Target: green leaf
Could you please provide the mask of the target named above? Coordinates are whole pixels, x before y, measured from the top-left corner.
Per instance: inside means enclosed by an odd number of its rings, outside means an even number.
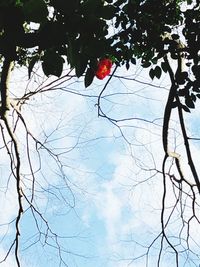
[[[155,76],[153,67],[151,70],[150,68],[149,75],[152,80],[153,80]]]
[[[147,68],[151,66],[151,63],[148,61],[144,61],[146,62],[142,63],[142,67],[145,68]]]
[[[76,75],[78,78],[82,76],[87,66],[88,61],[86,57],[80,55],[79,59],[75,66],[75,71]]]
[[[85,79],[84,81],[85,85],[86,88],[92,84],[93,80],[95,75],[93,70],[90,68],[88,68],[86,72]]]
[[[136,59],[135,58],[131,58],[131,63],[135,65],[136,63]]]
[[[45,21],[48,15],[48,11],[46,3],[42,0],[29,0],[24,3],[23,7],[22,7],[25,18],[25,20],[37,23],[41,23],[41,22]]]
[[[157,64],[158,60],[158,57],[157,56],[153,58],[152,57],[151,61],[153,64]]]
[[[79,59],[80,54],[78,54],[78,49],[76,41],[72,39],[70,39],[68,40],[67,55],[67,60],[68,62],[71,66],[71,68],[75,68],[77,66]]]
[[[154,74],[156,78],[160,79],[162,73],[162,69],[158,66],[156,66],[154,70]]]
[[[186,106],[184,105],[180,106],[184,109],[183,110],[190,113],[191,112],[189,108]]]
[[[188,108],[195,108],[194,102],[193,101],[190,96],[187,96],[185,99],[185,103]]]
[[[192,101],[196,102],[196,98],[197,100],[196,96],[197,95],[195,95],[192,93],[191,92],[191,97]]]
[[[130,65],[129,61],[127,61],[125,66],[126,66],[127,71],[130,67]]]
[[[168,72],[168,68],[167,63],[163,62],[161,62],[161,66],[162,70],[166,73]]]
[[[42,59],[43,61],[42,65],[43,71],[46,76],[53,75],[60,77],[62,73],[63,69],[63,66],[64,60],[60,55],[53,51],[47,51],[44,55]]]

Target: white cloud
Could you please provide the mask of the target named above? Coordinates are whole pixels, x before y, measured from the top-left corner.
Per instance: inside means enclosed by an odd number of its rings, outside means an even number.
[[[9,254],[7,258],[3,261],[0,263],[1,267],[15,267],[19,266],[17,265],[15,256],[13,250],[9,253]],[[29,260],[28,265],[25,263],[27,262],[22,259],[20,259],[21,265],[22,266],[34,267],[38,267],[38,265],[35,265],[33,262],[32,264],[33,260]],[[6,254],[7,254],[8,250],[7,250],[1,246],[0,247],[0,261],[4,259]]]
[[[1,263],[1,266],[4,267],[17,267],[17,266],[14,256],[12,255],[12,251],[11,253],[11,257],[9,254],[9,256],[6,260]],[[1,261],[3,257],[4,258],[7,252],[8,251],[5,251],[1,246],[0,249],[0,259]]]

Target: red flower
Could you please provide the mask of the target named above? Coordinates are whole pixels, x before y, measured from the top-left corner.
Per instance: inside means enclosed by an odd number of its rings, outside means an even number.
[[[103,79],[108,75],[110,74],[111,69],[112,65],[112,61],[110,59],[104,58],[106,59],[102,59],[98,62],[97,67],[97,72],[96,70],[95,74],[97,78],[102,80]]]

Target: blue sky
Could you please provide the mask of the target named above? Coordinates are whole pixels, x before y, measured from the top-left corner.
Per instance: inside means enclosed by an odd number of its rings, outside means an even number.
[[[39,213],[34,213],[37,225],[30,208],[25,212],[20,225],[21,233],[20,241],[22,266],[41,267],[65,266],[60,260],[57,244],[65,250],[60,255],[69,267],[79,266],[84,267],[124,267],[128,266],[137,267],[145,266],[146,257],[131,261],[146,251],[145,247],[154,239],[160,230],[160,213],[162,193],[162,177],[159,173],[164,155],[161,140],[162,120],[169,83],[165,77],[152,82],[148,76],[147,71],[142,71],[140,66],[133,66],[130,70],[120,69],[116,74],[133,80],[113,78],[107,88],[101,103],[104,111],[111,118],[119,120],[126,119],[118,123],[118,127],[105,118],[98,117],[96,104],[98,95],[104,86],[106,79],[102,81],[95,80],[92,86],[85,89],[81,80],[74,78],[62,84],[62,90],[51,91],[36,95],[27,102],[22,109],[23,116],[31,133],[50,150],[55,154],[50,154],[40,145],[36,148],[34,140],[29,135],[29,144],[32,166],[35,172],[35,195],[34,204],[48,222],[48,226],[41,218]],[[8,157],[3,149],[0,167],[1,182],[0,191],[2,215],[0,219],[1,223],[6,224],[15,218],[17,205],[15,197],[15,180],[11,177],[7,185],[9,165]],[[18,139],[23,163],[22,167],[24,190],[29,197],[31,182],[30,167],[27,160],[26,143],[26,133],[23,125],[18,123],[16,135]],[[37,75],[27,84],[26,72],[22,71],[15,76],[12,85],[12,91],[14,95],[21,96],[26,89],[32,91],[44,82],[44,87],[49,81]],[[183,144],[177,124],[177,116],[174,112],[170,133],[170,144],[172,148],[176,147],[178,154],[183,152]],[[14,224],[1,226],[0,256],[4,255],[14,235]],[[187,115],[187,126],[198,137],[199,129],[197,122],[199,114],[198,109],[191,115]],[[150,252],[149,267],[154,266],[159,252],[159,241]],[[171,255],[166,253],[162,263],[162,267],[175,266],[174,259]],[[180,228],[180,223],[175,216],[168,234],[174,235]],[[168,186],[172,189],[167,192],[169,211],[175,200],[172,187]],[[2,263],[2,267],[16,267],[12,253],[6,262]],[[199,158],[199,147],[195,142],[192,146],[194,158]],[[184,170],[190,180],[190,175],[185,158],[183,153],[182,161]],[[191,227],[191,234],[198,239],[197,226],[194,222]],[[190,245],[198,254],[198,246],[194,243]],[[54,156],[59,153],[58,159]],[[168,162],[169,169],[172,164]]]

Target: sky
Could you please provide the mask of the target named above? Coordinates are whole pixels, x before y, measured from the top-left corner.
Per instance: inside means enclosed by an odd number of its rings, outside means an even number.
[[[31,172],[34,173],[35,185],[34,203],[35,210],[28,207],[27,201],[23,200],[24,212],[20,224],[20,257],[22,266],[39,267],[67,266],[72,267],[124,267],[129,266],[134,267],[155,266],[159,256],[160,239],[156,240],[149,252],[149,257],[145,256],[148,247],[161,231],[160,219],[163,190],[162,163],[164,155],[161,138],[163,114],[170,83],[165,76],[158,80],[151,81],[147,71],[136,65],[127,70],[121,67],[109,83],[102,96],[101,107],[107,118],[98,117],[97,99],[108,78],[102,81],[95,79],[91,86],[85,90],[82,79],[72,77],[58,80],[54,77],[48,79],[42,76],[39,71],[29,81],[25,70],[17,70],[11,83],[11,96],[20,97],[26,92],[40,90],[23,105],[21,112],[29,131],[29,136],[21,121],[17,121],[15,133],[18,140],[22,164],[21,169],[24,193],[30,198],[32,182]],[[15,180],[10,174],[9,157],[0,138],[1,155],[0,166],[0,206],[1,210],[0,223],[0,259],[4,258],[15,236],[15,228],[14,221],[17,209]],[[180,266],[194,266],[198,263],[199,241],[198,225],[193,219],[190,226],[191,241],[189,243],[192,252],[184,251],[187,241],[182,238],[181,242],[176,238],[179,233],[186,237],[187,224],[180,220],[180,207],[178,203],[166,232],[180,251]],[[177,115],[174,111],[170,127],[170,148],[180,153],[182,168],[190,181],[191,176],[183,148],[183,142],[177,120]],[[187,128],[192,137],[199,138],[198,113],[198,107],[190,114],[186,114]],[[176,200],[177,190],[167,180],[167,191],[166,216],[170,214]],[[162,267],[175,266],[175,256],[166,244],[161,260]],[[7,259],[0,264],[3,267],[16,267],[13,249]],[[189,197],[183,197],[183,208],[187,219],[191,214]],[[198,170],[199,143],[194,141],[191,146]],[[167,163],[167,170],[177,173],[170,159]],[[10,114],[10,122],[16,121],[16,115]],[[27,143],[29,148],[27,153]]]

